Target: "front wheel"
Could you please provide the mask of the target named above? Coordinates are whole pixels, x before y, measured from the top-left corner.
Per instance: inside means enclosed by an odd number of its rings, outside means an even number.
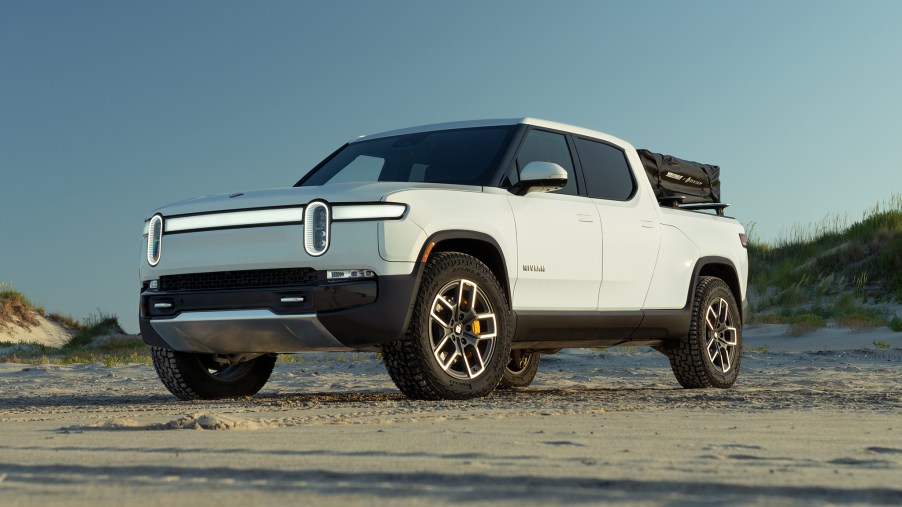
[[[715,277],[704,276],[699,277],[692,304],[692,312],[689,335],[676,346],[665,349],[678,382],[685,388],[730,388],[737,378],[741,360],[742,332],[740,313],[732,292],[725,282]]]
[[[276,355],[263,355],[250,360],[235,364],[222,364],[214,361],[211,355],[180,352],[160,347],[151,347],[151,357],[158,376],[166,388],[180,400],[237,398],[251,396],[257,393],[269,379],[276,360]]]
[[[397,341],[383,345],[383,360],[389,374],[399,390],[412,399],[438,400],[443,399],[469,399],[487,395],[499,384],[503,369],[509,358],[512,335],[511,313],[502,287],[489,268],[474,257],[460,253],[438,253],[433,255],[425,267],[407,334]]]

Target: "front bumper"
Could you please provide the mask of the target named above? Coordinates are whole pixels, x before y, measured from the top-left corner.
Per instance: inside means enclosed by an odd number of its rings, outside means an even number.
[[[404,334],[411,315],[420,270],[414,270],[413,274],[382,276],[375,280],[308,285],[267,289],[245,289],[222,291],[163,292],[147,290],[141,293],[139,323],[143,339],[147,344],[185,352],[228,354],[247,352],[258,353],[286,353],[312,351],[376,350],[380,344],[395,340]]]

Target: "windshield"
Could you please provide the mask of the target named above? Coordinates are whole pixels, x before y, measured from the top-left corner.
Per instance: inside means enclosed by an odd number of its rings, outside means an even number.
[[[296,186],[308,186],[352,182],[374,182],[378,181],[443,183],[488,186],[505,148],[517,126],[501,126],[426,132],[359,141],[347,145],[317,170],[300,181]]]

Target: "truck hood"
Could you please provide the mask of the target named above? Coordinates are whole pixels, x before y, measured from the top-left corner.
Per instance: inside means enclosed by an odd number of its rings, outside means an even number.
[[[323,200],[334,203],[371,202],[389,200],[390,195],[399,191],[415,189],[440,189],[458,191],[480,192],[482,187],[430,183],[386,182],[365,183],[353,182],[318,186],[279,188],[203,196],[176,202],[156,209],[148,217],[158,213],[168,216],[230,210],[278,206],[304,205],[313,200]]]

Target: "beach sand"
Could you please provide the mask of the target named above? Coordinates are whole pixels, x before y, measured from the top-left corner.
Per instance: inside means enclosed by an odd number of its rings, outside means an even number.
[[[72,338],[72,333],[61,325],[48,319],[42,315],[35,313],[31,316],[37,324],[33,326],[14,324],[0,325],[0,343],[21,344],[33,343],[51,347],[61,347],[69,343]]]
[[[411,402],[398,393],[378,359],[372,354],[302,355],[297,363],[278,363],[270,383],[253,399],[209,402],[179,402],[166,391],[149,365],[0,365],[0,503],[4,505],[260,505],[283,504],[331,505],[552,504],[676,505],[902,505],[902,334],[883,329],[865,332],[829,328],[801,338],[786,337],[782,326],[747,327],[739,382],[729,390],[686,390],[679,387],[664,356],[650,349],[572,350],[544,358],[535,382],[528,390],[498,391],[479,401]]]

